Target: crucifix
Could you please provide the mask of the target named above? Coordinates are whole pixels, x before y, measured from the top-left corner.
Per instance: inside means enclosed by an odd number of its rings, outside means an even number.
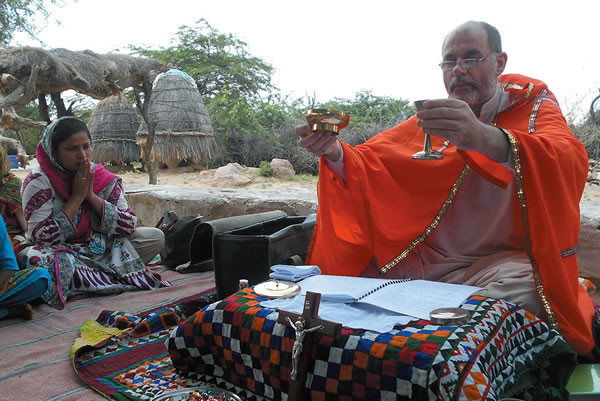
[[[287,311],[279,311],[278,323],[291,326],[295,332],[295,339],[292,352],[292,369],[290,375],[290,382],[288,392],[288,401],[304,400],[303,396],[306,380],[307,371],[310,358],[311,342],[311,338],[307,334],[318,331],[327,336],[336,337],[340,332],[341,328],[341,324],[321,319],[318,316],[321,294],[312,292],[307,292],[305,298],[302,314],[298,314]],[[307,349],[307,352],[302,353],[303,349]]]

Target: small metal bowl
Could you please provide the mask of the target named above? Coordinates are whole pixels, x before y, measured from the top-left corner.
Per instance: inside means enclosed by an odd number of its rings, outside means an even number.
[[[469,321],[470,314],[467,310],[459,308],[440,308],[434,310],[430,312],[430,318],[431,322],[435,325],[446,326],[457,326],[465,324]]]

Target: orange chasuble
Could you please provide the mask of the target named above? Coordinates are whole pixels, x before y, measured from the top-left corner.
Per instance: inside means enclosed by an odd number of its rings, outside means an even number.
[[[579,202],[587,179],[588,163],[585,147],[571,133],[555,98],[543,82],[519,75],[501,75],[500,83],[513,101],[511,106],[497,115],[493,123],[507,135],[512,149],[512,164],[515,174],[502,165],[477,152],[459,150],[450,143],[443,151],[443,159],[426,161],[412,159],[411,155],[423,148],[424,134],[414,117],[356,147],[343,143],[346,183],[340,182],[322,159],[318,188],[319,202],[316,224],[307,262],[319,266],[324,274],[360,276],[373,258],[383,275],[416,249],[436,227],[453,200],[467,170],[472,169],[489,182],[504,188],[514,178],[518,207],[512,212],[513,226],[524,234],[525,242],[514,246],[526,250],[532,264],[538,295],[547,314],[549,324],[560,331],[577,353],[584,354],[593,348],[592,328],[593,306],[590,297],[578,283],[578,267],[576,253],[580,225]],[[444,138],[431,137],[433,149],[445,148]],[[466,227],[477,222],[465,222]]]

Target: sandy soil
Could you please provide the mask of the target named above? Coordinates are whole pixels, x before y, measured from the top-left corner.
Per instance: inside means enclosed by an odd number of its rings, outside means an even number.
[[[216,186],[213,177],[215,170],[207,170],[199,171],[189,167],[181,167],[174,169],[163,169],[159,170],[158,179],[158,185],[170,185],[187,188],[208,188]],[[243,171],[244,175],[251,180],[250,184],[244,186],[243,188],[263,189],[282,189],[290,187],[302,187],[316,190],[317,182],[317,177],[299,176],[287,180],[260,176],[256,168],[248,168]],[[148,173],[125,171],[117,172],[122,178],[125,186],[132,185],[139,185],[148,184]],[[600,199],[600,186],[596,180],[595,182],[588,182],[582,199],[587,200],[596,200]],[[18,176],[24,179],[29,171],[22,169],[12,171]]]
[[[158,185],[171,185],[180,187],[199,188],[206,188],[215,187],[216,183],[213,177],[216,170],[207,170],[199,171],[189,167],[181,167],[173,169],[160,169],[158,175]],[[280,179],[260,176],[257,168],[244,168],[242,174],[252,181],[248,184],[243,186],[243,188],[263,189],[281,189],[291,187],[303,187],[316,190],[317,182],[317,177],[313,177],[304,175],[297,176],[291,179]],[[149,178],[147,173],[135,172],[121,172],[119,173],[125,185],[142,184],[148,184]]]
[[[187,188],[206,188],[217,187],[213,177],[215,170],[206,170],[200,171],[196,170],[191,167],[181,167],[173,169],[160,169],[158,175],[158,185],[169,185]],[[261,189],[282,189],[290,187],[302,187],[316,190],[317,184],[317,177],[307,176],[303,175],[297,176],[292,179],[279,179],[271,177],[263,177],[259,175],[257,168],[245,168],[242,174],[252,181],[248,184],[243,186],[243,188]],[[148,184],[149,180],[148,174],[144,172],[132,171],[121,171],[116,172],[122,179],[125,186],[132,185],[141,185]],[[15,169],[11,171],[24,180],[29,172],[29,166],[28,169]]]

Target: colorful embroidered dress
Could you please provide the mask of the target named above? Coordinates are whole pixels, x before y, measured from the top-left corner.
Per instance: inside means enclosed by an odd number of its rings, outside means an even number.
[[[120,178],[110,173],[100,164],[93,165],[94,175],[93,191],[105,202],[102,216],[96,215],[85,200],[72,221],[62,209],[70,196],[73,175],[65,171],[51,155],[51,139],[56,122],[48,127],[41,142],[36,151],[36,157],[41,166],[31,172],[24,181],[22,191],[25,218],[29,224],[26,236],[29,246],[19,253],[18,260],[21,267],[43,266],[52,276],[51,286],[41,297],[54,308],[62,308],[69,296],[89,294],[108,294],[140,289],[150,289],[171,285],[149,271],[127,237],[136,229],[137,218],[125,199]]]
[[[50,280],[48,272],[42,268],[36,267],[28,269],[19,270],[15,257],[3,219],[0,216],[0,271],[15,271],[16,273],[0,284],[0,319],[6,318],[9,313],[8,308],[14,307],[39,298],[46,289]]]

